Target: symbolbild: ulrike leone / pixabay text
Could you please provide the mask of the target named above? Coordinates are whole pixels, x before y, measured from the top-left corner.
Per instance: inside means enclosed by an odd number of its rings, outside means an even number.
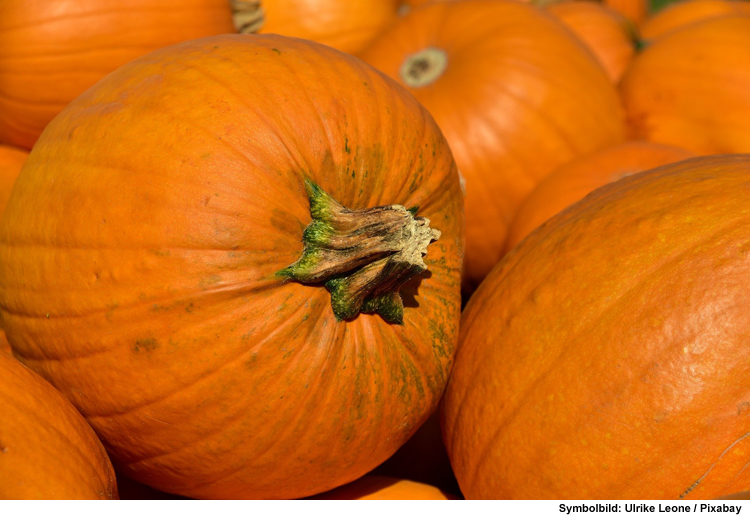
[[[608,504],[580,505],[570,506],[562,504],[559,505],[559,511],[568,515],[572,513],[681,513],[733,513],[737,515],[741,512],[742,506],[729,505],[725,504],[697,503],[682,505],[668,505],[662,504],[652,505],[644,503],[636,504],[627,503],[629,504]]]

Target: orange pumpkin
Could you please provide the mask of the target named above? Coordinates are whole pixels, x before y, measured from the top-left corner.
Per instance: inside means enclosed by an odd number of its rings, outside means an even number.
[[[122,67],[67,107],[51,124],[30,155],[12,194],[0,232],[0,306],[9,340],[19,358],[53,382],[85,415],[125,474],[157,489],[191,497],[302,497],[329,490],[364,475],[395,452],[436,408],[448,378],[458,331],[463,212],[457,172],[448,145],[428,112],[394,82],[352,56],[312,42],[276,36],[228,35],[167,47]]]
[[[4,331],[0,329],[0,355],[3,354],[10,356],[12,355],[12,351],[7,339],[7,337]]]
[[[523,203],[511,227],[506,245],[506,251],[510,250],[532,231],[556,214],[584,197],[597,188],[632,174],[689,158],[693,154],[682,148],[645,142],[627,142],[579,158],[558,169],[540,183]]]
[[[396,17],[400,0],[234,0],[235,24],[242,33],[260,32],[277,34],[306,39],[325,44],[348,53],[357,53],[371,40],[385,29]]]
[[[636,24],[640,24],[648,16],[649,0],[603,0],[604,4],[625,16],[629,20]]]
[[[728,16],[708,20],[679,29],[656,40],[635,58],[622,80],[620,88],[634,138],[680,146],[700,154],[738,153],[750,151],[750,16]]]
[[[0,145],[0,219],[1,219],[10,196],[15,181],[28,155],[28,151],[5,145]]]
[[[716,500],[750,500],[750,491],[741,491],[743,492],[734,493],[734,494],[720,497]]]
[[[532,233],[494,269],[469,302],[462,320],[460,345],[443,406],[444,439],[459,483],[466,498],[525,499],[708,499],[750,489],[750,472],[746,471],[750,446],[750,290],[748,284],[750,237],[750,154],[696,158],[668,165],[601,187]]]
[[[501,257],[509,225],[520,203],[540,180],[560,165],[580,155],[621,141],[623,137],[623,118],[616,90],[592,54],[562,26],[538,8],[517,2],[490,0],[466,0],[457,2],[431,4],[407,14],[359,56],[407,87],[432,113],[448,140],[466,184],[467,240],[464,274],[465,290],[472,291]]]
[[[47,382],[10,356],[0,353],[0,405],[3,409],[0,424],[0,499],[117,499],[117,489],[113,470],[104,448],[87,423],[69,402]]]
[[[432,486],[413,481],[381,476],[372,476],[368,475],[352,483],[320,495],[310,498],[317,500],[450,500],[456,498]]]
[[[643,22],[640,28],[640,35],[645,40],[653,40],[675,30],[707,19],[734,14],[750,14],[750,2],[737,0],[686,0],[671,4]]]
[[[635,54],[635,39],[631,24],[623,15],[608,7],[598,3],[580,0],[554,3],[546,9],[557,18],[588,46],[600,62],[615,83],[619,80]]]
[[[131,60],[155,49],[189,39],[234,31],[228,0],[120,0],[115,4],[98,0],[68,0],[60,3],[47,0],[3,0],[0,4],[0,85],[2,89],[0,100],[0,143],[8,143],[30,149],[50,120],[72,100],[107,74]]]

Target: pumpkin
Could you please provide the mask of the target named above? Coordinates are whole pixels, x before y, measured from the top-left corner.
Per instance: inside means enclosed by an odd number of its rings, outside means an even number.
[[[458,481],[466,498],[525,499],[708,499],[750,489],[750,472],[745,471],[750,445],[750,292],[748,288],[750,224],[750,155],[725,155],[692,159],[650,170],[597,189],[532,233],[493,270],[468,303],[463,316],[459,349],[443,405],[444,440]]]
[[[660,143],[677,145],[700,154],[740,153],[750,151],[750,16],[728,16],[703,21],[672,32],[656,40],[635,58],[622,80],[620,87],[633,137]]]
[[[117,499],[117,489],[113,470],[103,446],[81,415],[52,386],[11,356],[0,353],[0,404],[3,408],[0,423],[0,499]]]
[[[639,24],[645,20],[648,14],[649,6],[649,0],[603,0],[604,5],[609,7],[620,13],[635,24]]]
[[[4,354],[10,356],[12,355],[12,351],[4,331],[0,329],[0,355]]]
[[[466,256],[464,266],[464,290],[472,291],[501,257],[509,225],[520,203],[539,181],[557,167],[578,156],[621,141],[624,134],[623,116],[616,90],[592,54],[561,25],[538,8],[517,2],[489,0],[466,0],[457,2],[430,4],[408,14],[361,53],[361,57],[408,88],[433,115],[447,138],[466,184]]]
[[[0,219],[1,219],[10,196],[15,181],[28,155],[28,151],[5,145],[0,145]]]
[[[556,170],[539,184],[524,202],[511,226],[506,246],[506,251],[510,250],[532,231],[556,214],[584,197],[597,188],[632,174],[689,158],[693,155],[687,150],[677,147],[634,141],[607,148],[577,159]]]
[[[400,0],[233,0],[235,23],[241,33],[273,33],[312,40],[335,48],[348,53],[357,53],[371,40],[381,32],[396,18]]]
[[[30,149],[50,120],[72,100],[107,74],[133,59],[158,48],[189,39],[234,31],[228,0],[121,0],[116,2],[117,10],[112,10],[113,3],[96,0],[67,0],[63,2],[51,2],[47,0],[3,0],[0,4],[0,84],[3,96],[0,100],[0,143],[8,143]]]
[[[376,476],[368,475],[352,483],[320,495],[310,498],[316,500],[450,500],[456,498],[435,487],[425,484],[413,481],[382,476]]]
[[[589,47],[615,83],[619,80],[635,54],[635,38],[631,24],[625,17],[616,11],[604,5],[589,1],[575,0],[551,4],[547,9]]]
[[[734,494],[720,497],[716,500],[750,500],[750,491],[741,491],[743,492],[734,493]]]
[[[645,40],[653,40],[675,30],[707,19],[734,14],[750,14],[750,2],[735,0],[686,0],[671,4],[643,22],[640,27],[641,37]]]
[[[9,341],[18,357],[57,386],[90,422],[125,475],[159,490],[196,498],[292,498],[313,495],[357,479],[391,456],[436,408],[447,381],[458,333],[463,212],[457,171],[447,143],[427,111],[394,82],[350,55],[307,41],[276,36],[228,35],[167,47],[121,67],[71,104],[51,123],[29,157],[16,184],[0,230],[0,305]]]

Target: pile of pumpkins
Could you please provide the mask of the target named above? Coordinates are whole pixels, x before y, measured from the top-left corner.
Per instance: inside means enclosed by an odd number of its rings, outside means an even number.
[[[686,0],[656,7],[643,0],[578,1],[438,0],[4,0],[0,5],[0,318],[0,498],[271,498],[714,499],[750,490],[750,7],[744,0]]]

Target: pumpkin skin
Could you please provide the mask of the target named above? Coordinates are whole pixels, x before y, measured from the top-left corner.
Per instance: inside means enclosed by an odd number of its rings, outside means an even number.
[[[466,184],[466,256],[464,264],[464,288],[467,293],[473,290],[501,257],[508,228],[521,202],[541,179],[562,164],[578,156],[621,141],[624,135],[623,116],[616,90],[592,54],[560,24],[538,8],[517,2],[465,0],[427,5],[404,16],[360,54],[363,59],[408,87],[409,80],[403,76],[409,62],[428,52],[445,53],[445,69],[429,84],[408,88],[433,115],[447,138]]]
[[[153,50],[185,40],[211,35],[235,32],[228,0],[118,0],[115,12],[111,3],[98,0],[70,0],[51,2],[47,0],[4,0],[0,5],[0,83],[3,93],[0,103],[0,143],[7,143],[30,149],[48,123],[72,100],[107,74],[133,59]]]
[[[12,356],[12,351],[7,339],[7,337],[4,331],[0,329],[0,354],[4,354],[8,356]]]
[[[382,476],[376,476],[368,475],[352,483],[320,495],[310,498],[316,500],[450,500],[456,498],[432,486],[413,481]]]
[[[532,233],[496,267],[469,302],[462,320],[460,345],[443,406],[444,441],[465,498],[542,499],[708,499],[749,489],[750,473],[744,470],[750,448],[750,366],[748,352],[750,322],[747,251],[750,234],[750,155],[727,155],[691,159],[641,173],[600,188]]]
[[[618,180],[626,176],[692,157],[692,153],[679,147],[634,141],[601,150],[577,159],[556,170],[539,184],[522,205],[511,227],[506,246],[506,251],[510,250],[532,231],[553,216],[599,187]]]
[[[404,443],[436,407],[447,380],[458,333],[463,212],[457,172],[448,145],[428,112],[394,82],[352,56],[311,42],[276,36],[235,35],[201,39],[154,52],[119,69],[66,108],[50,125],[28,159],[14,189],[0,233],[0,301],[8,338],[19,358],[55,384],[88,418],[123,473],[156,489],[195,498],[305,497],[353,481],[378,465]],[[286,280],[277,273],[300,257],[311,208],[302,182],[310,177],[347,207],[358,209],[383,204],[417,205],[443,234],[424,257],[430,272],[406,285],[403,325],[389,324],[377,315],[361,315],[349,321],[336,321],[327,289]]]
[[[583,0],[579,1],[569,1],[551,4],[546,10],[552,14],[571,30],[587,45],[597,58],[615,83],[619,80],[635,54],[635,42],[632,27],[626,18],[616,11],[601,4]]]
[[[0,353],[0,404],[3,410],[0,422],[0,455],[0,500],[35,499],[39,500],[60,499],[117,499],[117,489],[113,470],[103,446],[87,423],[69,402],[47,382],[9,355]]]
[[[27,151],[6,145],[0,145],[0,219],[1,219],[10,196],[15,181],[28,155]]]
[[[729,15],[740,14],[750,14],[750,2],[744,1],[720,0],[687,0],[671,4],[643,22],[640,27],[640,35],[645,40],[653,40],[676,29],[682,28],[691,24],[712,18]]]
[[[639,24],[645,20],[648,14],[649,0],[604,0],[604,4],[609,7],[620,13],[635,24]]]
[[[260,4],[263,12],[263,22],[259,33],[272,33],[311,40],[330,46],[345,52],[354,54],[360,51],[371,40],[381,32],[396,18],[400,0],[262,0]],[[238,4],[258,4],[257,0],[239,0]]]
[[[740,153],[750,151],[750,16],[729,16],[711,19],[676,30],[656,40],[635,58],[619,85],[633,137],[659,143],[673,144],[700,154]],[[690,83],[685,83],[686,78],[692,79]]]

